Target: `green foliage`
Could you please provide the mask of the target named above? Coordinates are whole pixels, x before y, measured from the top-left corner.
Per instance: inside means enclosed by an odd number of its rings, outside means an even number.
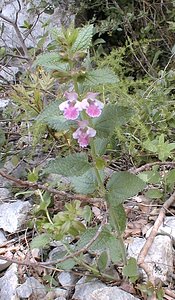
[[[80,30],[75,41],[72,46],[71,51],[72,49],[73,53],[85,51],[87,51],[90,46],[91,46],[91,42],[93,34],[93,25],[87,25],[89,26],[85,26],[81,29]]]
[[[154,295],[155,294],[156,294],[156,298],[159,300],[163,300],[164,296],[164,291],[161,285],[161,281],[160,284],[159,282],[157,286],[153,286],[153,284],[152,283],[148,281],[146,284],[139,284],[137,285],[138,289],[142,292],[142,294],[147,296],[149,297]]]
[[[86,76],[85,84],[91,87],[99,85],[114,84],[118,82],[119,81],[115,73],[113,72],[108,68],[102,68],[104,69],[99,69],[93,70],[88,72]]]
[[[146,140],[143,144],[144,147],[148,150],[154,153],[158,154],[158,158],[162,161],[164,161],[170,157],[172,150],[174,150],[175,148],[175,143],[168,143],[168,141],[165,142],[164,139],[164,134],[160,134],[162,135],[156,137],[156,139],[152,141]]]
[[[131,118],[132,114],[132,110],[126,107],[119,106],[117,105],[109,104],[105,106],[102,113],[100,117],[95,120],[94,123],[95,128],[97,131],[97,136],[99,136],[101,138],[108,138],[113,132],[116,126],[120,126],[126,123]]]
[[[0,129],[0,147],[4,145],[6,140],[4,131],[1,127]]]
[[[31,243],[30,245],[32,249],[37,248],[43,248],[48,245],[51,241],[51,236],[45,233],[41,234],[33,238]]]
[[[107,200],[110,205],[115,207],[117,205],[122,203],[130,197],[134,196],[145,188],[145,183],[140,178],[135,175],[128,172],[122,171],[113,174],[107,184],[107,191],[108,189],[107,196]],[[127,186],[126,184],[127,181]]]
[[[95,172],[93,168],[90,169],[82,175],[80,176],[72,176],[70,179],[73,186],[76,192],[82,194],[90,194],[94,192],[97,188],[98,187],[98,183]]]
[[[113,263],[116,263],[122,260],[122,249],[120,243],[111,232],[110,228],[105,227],[101,232],[98,237],[92,244],[89,248],[89,251],[93,253],[97,253],[101,254],[105,251],[109,251],[109,256]],[[77,248],[75,249],[80,249],[84,247],[91,241],[93,237],[96,233],[98,229],[99,228],[88,228],[81,236],[78,242],[77,243]]]
[[[139,275],[137,266],[137,262],[135,258],[132,257],[128,259],[127,264],[128,265],[125,265],[122,271],[123,275],[126,276],[133,284],[139,277]]]
[[[86,154],[84,153],[75,153],[62,158],[61,156],[53,161],[51,161],[46,169],[46,172],[50,173],[61,174],[61,175],[69,177],[78,176],[82,175],[91,168],[91,164],[88,162],[88,158]]]

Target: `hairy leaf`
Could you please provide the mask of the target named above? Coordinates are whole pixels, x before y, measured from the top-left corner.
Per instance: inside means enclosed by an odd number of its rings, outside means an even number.
[[[128,199],[128,198],[133,196],[144,189],[146,185],[140,178],[135,175],[125,171],[121,171],[114,174],[113,174],[107,184],[107,190],[108,188],[107,196],[107,200],[111,206],[115,206],[122,203],[123,202]]]
[[[75,126],[75,121],[67,120],[66,120],[62,114],[59,109],[59,105],[61,102],[62,101],[58,100],[52,103],[43,110],[37,118],[37,121],[40,122],[47,124],[51,128],[56,130],[57,131],[62,131],[70,129],[71,126]]]
[[[128,122],[131,117],[133,113],[133,111],[129,108],[124,107],[112,104],[109,104],[105,106],[100,117],[99,117],[94,120],[94,124],[96,131],[97,129],[97,136],[101,138],[109,138],[110,135],[112,135],[114,130],[116,126],[120,126]]]
[[[69,64],[65,62],[64,63],[62,59],[61,61],[61,58],[58,53],[50,52],[52,53],[47,53],[39,55],[34,63],[34,67],[35,66],[39,65],[44,67],[50,70],[67,71],[69,70]]]
[[[70,179],[72,184],[74,188],[77,193],[88,194],[92,193],[97,189],[98,185],[96,178],[96,176],[93,168],[91,168],[85,173],[78,177],[71,177]]]
[[[89,86],[94,86],[108,84],[113,84],[118,82],[119,80],[115,73],[111,70],[108,68],[104,68],[102,69],[98,69],[90,71],[86,74],[86,77],[85,84]]]
[[[85,51],[90,47],[93,33],[93,25],[88,25],[86,26],[85,26],[81,29],[80,30],[76,39],[73,45],[71,50],[74,52],[83,51]]]
[[[50,235],[44,233],[44,234],[39,235],[33,238],[33,239],[30,245],[32,249],[37,248],[43,248],[50,243],[51,239]]]
[[[91,168],[91,164],[88,162],[88,158],[86,154],[84,153],[74,153],[76,154],[71,154],[65,157],[59,157],[57,158],[53,161],[51,161],[45,171],[51,173],[60,174],[67,177],[71,177],[83,175],[86,172]]]
[[[123,233],[126,227],[126,214],[122,204],[118,204],[120,205],[111,205],[109,208],[110,224],[114,229],[118,229],[120,233]]]

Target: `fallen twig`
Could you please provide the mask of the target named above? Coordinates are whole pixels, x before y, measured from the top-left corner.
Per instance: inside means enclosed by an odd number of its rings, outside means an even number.
[[[148,264],[144,261],[152,244],[160,226],[162,223],[165,216],[165,213],[168,208],[172,205],[175,200],[175,191],[163,205],[156,220],[149,236],[140,253],[138,257],[138,264],[146,273],[148,277],[148,280],[152,282],[153,286],[155,283],[155,279],[150,268]],[[155,298],[149,298],[152,300]]]
[[[68,200],[72,200],[76,199],[82,201],[92,203],[100,202],[104,200],[101,198],[91,198],[83,195],[77,194],[71,194],[64,191],[60,191],[54,188],[48,187],[47,185],[38,183],[36,181],[35,183],[28,181],[24,181],[20,179],[15,178],[15,177],[8,174],[0,170],[0,175],[5,178],[16,183],[19,186],[26,187],[34,189],[39,189],[50,192],[51,193],[56,194],[63,198],[67,198]]]
[[[175,166],[175,162],[162,162],[158,161],[156,162],[148,163],[138,168],[132,167],[134,168],[129,169],[130,172],[136,174],[142,172],[146,170],[148,170],[154,166],[156,165],[163,166]]]

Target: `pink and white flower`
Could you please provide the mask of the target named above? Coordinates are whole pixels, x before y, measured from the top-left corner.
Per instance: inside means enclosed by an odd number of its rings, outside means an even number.
[[[85,109],[87,114],[91,117],[93,118],[95,117],[99,117],[101,114],[102,108],[103,110],[104,104],[95,97],[99,95],[99,93],[97,93],[89,92],[88,94],[87,92],[86,98],[83,99],[81,103],[82,110],[83,109]]]
[[[86,120],[82,120],[84,121],[78,121],[79,128],[73,133],[73,138],[78,140],[78,142],[81,147],[85,147],[88,146],[89,142],[90,142],[90,138],[95,136],[97,131],[92,128],[88,126],[86,125],[88,125],[88,121]]]
[[[78,94],[74,92],[65,92],[64,96],[66,97],[67,101],[62,102],[59,106],[59,109],[64,112],[64,117],[69,120],[76,120],[78,118],[79,114],[82,109],[81,102],[78,101]]]

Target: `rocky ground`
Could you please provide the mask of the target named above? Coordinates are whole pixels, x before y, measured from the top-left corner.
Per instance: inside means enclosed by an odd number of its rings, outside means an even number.
[[[27,221],[33,217],[31,213],[34,203],[32,196],[25,197],[17,194],[15,197],[15,190],[16,184],[24,170],[28,168],[27,162],[24,159],[15,165],[13,159],[9,156],[0,171],[0,281],[0,300],[18,300],[22,299],[66,300],[70,299],[77,300],[126,300],[147,299],[138,290],[136,286],[121,280],[120,271],[115,265],[109,266],[108,274],[112,274],[116,277],[116,282],[108,282],[98,279],[89,277],[85,271],[80,269],[73,269],[73,271],[65,271],[56,269],[54,265],[49,267],[39,265],[43,260],[49,262],[62,250],[58,242],[54,244],[52,243],[47,251],[47,258],[45,253],[39,249],[30,250],[30,243],[32,238],[37,232],[28,228]],[[159,299],[175,299],[175,287],[174,283],[175,279],[174,267],[175,249],[175,202],[166,212],[164,220],[157,229],[155,235],[148,252],[144,258],[144,262],[148,265],[151,272],[163,285],[165,292],[164,298]],[[158,218],[162,205],[158,205],[153,203],[142,195],[138,195],[125,204],[125,208],[128,219],[128,224],[125,233],[125,243],[128,257],[134,257],[137,259],[140,252],[150,235],[153,227]],[[92,203],[92,209],[97,221],[103,213],[100,203]],[[27,137],[18,137],[16,144],[28,147]],[[58,181],[63,182],[64,178],[56,178],[52,173],[46,182]],[[8,100],[2,98],[1,103],[1,112],[8,104]],[[141,275],[143,282],[147,280],[147,274],[140,269]],[[44,158],[39,155],[39,160],[47,164],[48,157]],[[93,263],[93,258],[86,252],[87,259]]]

